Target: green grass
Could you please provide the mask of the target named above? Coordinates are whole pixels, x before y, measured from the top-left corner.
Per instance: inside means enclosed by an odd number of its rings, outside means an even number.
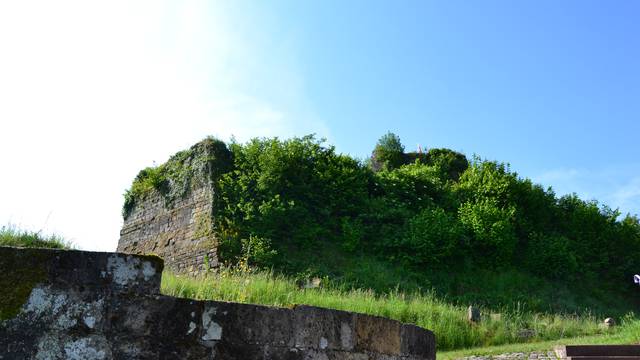
[[[610,330],[601,326],[599,320],[587,313],[580,316],[561,314],[544,314],[510,310],[492,314],[487,310],[483,313],[484,319],[480,324],[471,324],[466,321],[466,308],[448,303],[445,299],[438,298],[431,293],[404,293],[397,291],[382,295],[366,290],[357,289],[347,290],[341,287],[333,287],[310,289],[300,289],[292,279],[269,272],[255,272],[224,270],[206,277],[198,278],[179,277],[169,273],[163,274],[162,291],[165,295],[205,300],[216,300],[269,305],[285,307],[297,304],[304,304],[382,316],[417,325],[435,331],[438,351],[522,343],[530,343],[596,335],[605,336],[622,336],[629,325]],[[527,338],[522,337],[523,330],[534,330],[535,336]]]
[[[554,340],[525,343],[520,343],[459,350],[438,352],[437,359],[455,359],[475,355],[495,355],[507,353],[522,352],[545,351],[551,350],[557,345],[601,345],[624,344],[640,344],[640,321],[636,320],[632,320],[624,323],[618,329],[607,334],[563,338]]]
[[[61,237],[57,235],[42,235],[41,232],[37,232],[22,230],[18,229],[16,226],[9,224],[0,228],[0,246],[26,247],[31,248],[67,249],[72,248],[72,244]]]

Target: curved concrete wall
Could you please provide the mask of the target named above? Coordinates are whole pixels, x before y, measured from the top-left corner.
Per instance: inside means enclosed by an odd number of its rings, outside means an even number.
[[[27,292],[22,286],[14,292],[3,296],[18,304],[16,309],[7,308],[11,301],[3,301],[0,310],[0,359],[285,359],[289,360],[318,359],[354,360],[435,359],[435,338],[431,331],[384,318],[307,306],[297,306],[291,309],[212,301],[197,301],[169,297],[158,294],[163,264],[160,258],[110,253],[72,251],[21,249],[0,247],[0,272],[13,274],[13,281],[30,287]]]

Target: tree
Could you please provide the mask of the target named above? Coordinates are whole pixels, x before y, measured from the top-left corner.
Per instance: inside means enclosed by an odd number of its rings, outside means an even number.
[[[401,142],[399,136],[393,133],[389,132],[382,136],[378,141],[372,155],[372,168],[376,171],[384,169],[391,170],[400,167],[404,162],[404,147]]]

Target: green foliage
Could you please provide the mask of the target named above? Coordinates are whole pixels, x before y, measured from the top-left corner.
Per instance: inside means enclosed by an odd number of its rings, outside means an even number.
[[[467,202],[461,205],[458,212],[460,221],[473,235],[473,239],[471,245],[473,251],[483,254],[492,254],[489,257],[484,259],[490,262],[496,262],[501,265],[510,263],[517,241],[515,234],[513,223],[515,212],[514,207],[500,207],[495,199],[486,199],[476,202]]]
[[[463,154],[447,149],[431,149],[426,153],[406,153],[397,135],[388,133],[378,141],[369,166],[341,153],[313,136],[289,139],[254,139],[244,144],[234,142],[227,146],[218,140],[208,139],[174,156],[165,165],[141,171],[125,197],[125,217],[138,201],[154,190],[163,195],[167,204],[188,192],[193,182],[209,181],[214,189],[213,235],[218,242],[218,254],[223,263],[275,269],[296,276],[331,276],[354,286],[388,291],[396,287],[413,290],[432,288],[460,303],[479,303],[489,307],[518,305],[541,311],[583,311],[587,309],[619,313],[638,305],[631,278],[640,268],[640,225],[637,217],[630,216],[620,219],[619,213],[593,201],[584,201],[573,195],[557,198],[553,191],[520,177],[505,164],[474,157],[470,164]],[[471,282],[465,278],[474,278],[483,273],[481,281]]]
[[[388,132],[379,139],[374,149],[372,158],[375,165],[375,170],[383,169],[390,170],[400,167],[404,162],[404,148],[399,137],[395,133]]]
[[[123,208],[123,217],[127,217],[133,209],[138,199],[142,199],[149,193],[154,190],[158,191],[162,194],[167,194],[169,185],[167,178],[164,173],[163,168],[155,167],[147,167],[139,172],[134,181],[130,189],[126,190],[124,195],[125,200]]]
[[[377,174],[376,179],[384,196],[396,202],[401,203],[417,211],[422,208],[427,207],[434,203],[446,203],[448,195],[446,189],[446,184],[440,176],[438,169],[431,166],[426,166],[418,164],[411,164],[392,171],[383,171]]]
[[[276,248],[292,247],[311,248],[330,242],[339,242],[344,230],[350,231],[342,219],[354,216],[366,200],[370,172],[356,161],[346,156],[335,154],[333,147],[326,147],[312,136],[281,141],[276,139],[255,139],[245,145],[233,144],[231,148],[235,161],[235,170],[224,175],[219,182],[220,196],[223,206],[217,221],[220,231],[227,234],[225,248],[234,248],[230,243],[237,243],[252,236],[277,240]]]
[[[362,246],[363,239],[365,235],[365,230],[361,220],[357,218],[353,219],[349,217],[343,217],[341,223],[342,243],[343,249],[349,252],[353,252]]]
[[[469,201],[478,202],[484,199],[492,199],[499,206],[508,206],[514,202],[514,188],[518,181],[517,174],[509,171],[508,165],[490,161],[482,161],[478,158],[475,158],[474,162],[462,175],[456,189],[458,195],[462,201]]]
[[[440,170],[449,179],[456,181],[460,178],[461,174],[465,172],[469,166],[469,163],[466,157],[462,154],[449,149],[439,148],[433,148],[427,152],[425,160],[426,164],[434,166]]]
[[[406,233],[400,241],[399,247],[402,255],[407,261],[418,265],[435,266],[450,258],[456,249],[462,242],[463,234],[462,226],[453,215],[438,207],[424,209],[409,221]]]
[[[569,239],[561,235],[546,235],[538,233],[533,233],[529,236],[527,251],[525,259],[526,263],[531,272],[536,274],[554,279],[565,279],[574,274],[579,270],[578,264],[575,256],[571,248],[571,243]],[[539,265],[544,264],[544,266]]]
[[[248,266],[263,264],[267,264],[272,261],[273,257],[277,255],[277,251],[272,249],[271,246],[270,240],[251,235],[250,235],[248,239],[241,239],[242,254],[242,258],[240,261]]]

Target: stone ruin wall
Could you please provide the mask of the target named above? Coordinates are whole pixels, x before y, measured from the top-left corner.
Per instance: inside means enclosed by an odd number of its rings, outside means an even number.
[[[435,338],[432,332],[418,327],[379,317],[307,306],[281,308],[214,301],[198,301],[170,297],[159,294],[163,262],[156,257],[109,253],[0,247],[0,271],[6,284],[14,284],[4,288],[0,303],[0,359],[35,359],[60,360],[64,359],[109,360],[117,359],[210,360],[435,360]]]
[[[157,255],[164,259],[167,268],[176,273],[187,274],[196,274],[208,268],[216,268],[218,264],[216,240],[212,231],[212,189],[206,185],[193,185],[185,197],[176,199],[172,204],[167,204],[165,199],[161,194],[154,190],[142,200],[136,203],[130,214],[125,218],[117,248],[118,252],[133,254]]]

